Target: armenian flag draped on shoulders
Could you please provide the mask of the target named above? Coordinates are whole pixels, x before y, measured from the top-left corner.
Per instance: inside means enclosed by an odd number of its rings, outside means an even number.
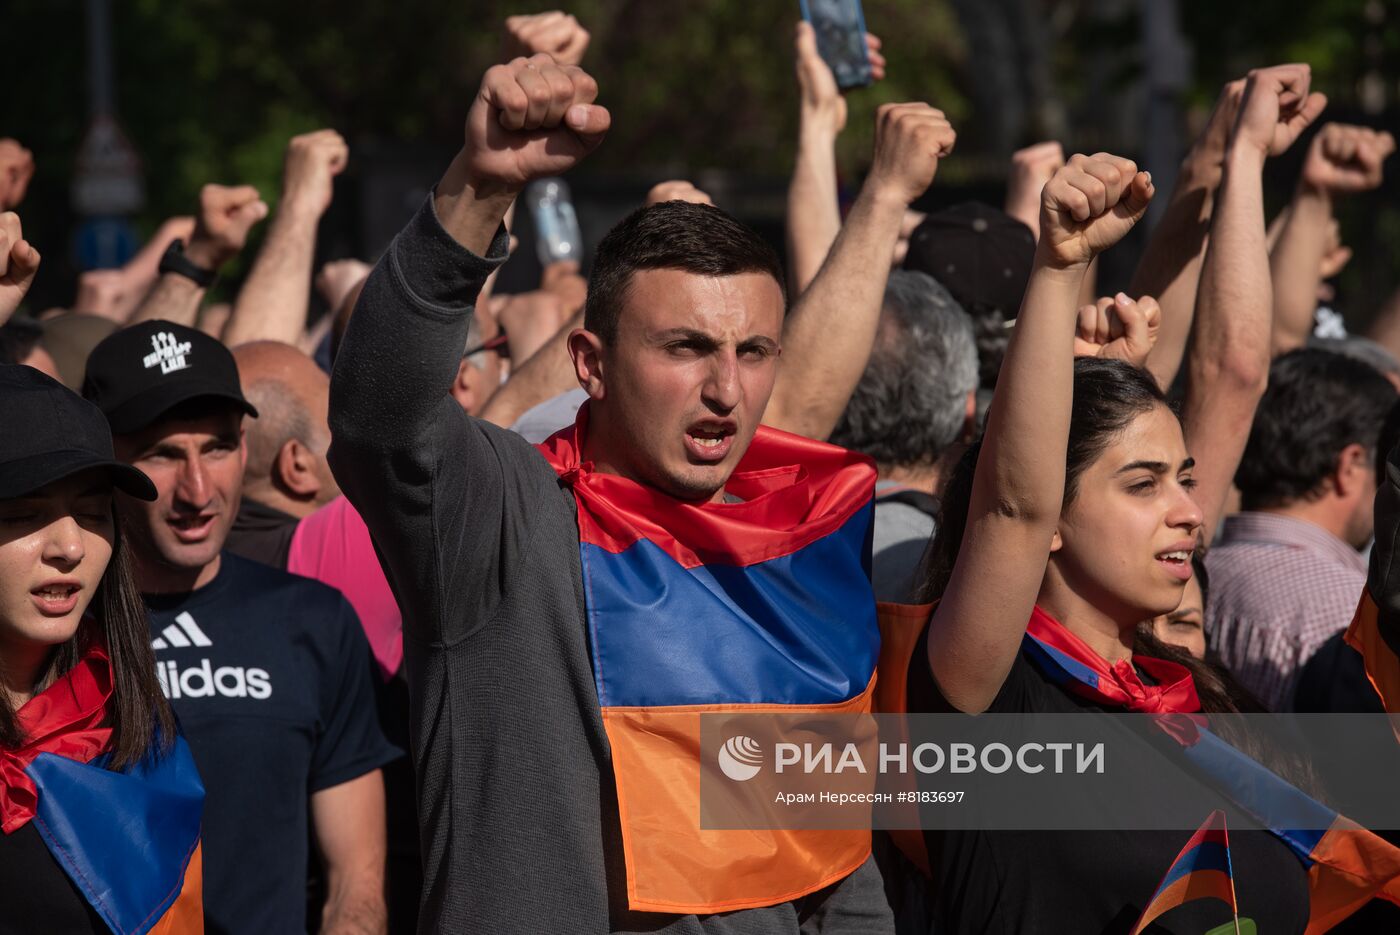
[[[187,744],[177,735],[165,750],[158,741],[144,761],[123,771],[108,770],[106,750],[112,735],[108,715],[113,693],[112,669],[107,649],[97,642],[86,648],[75,666],[18,710],[17,717],[26,739],[20,749],[0,751],[0,830],[9,835],[32,822],[54,859],[97,914],[116,935],[196,935],[203,932],[201,833],[204,790]]]
[[[593,671],[612,760],[627,872],[628,902],[633,910],[702,914],[774,905],[817,891],[856,870],[870,854],[869,830],[703,830],[699,827],[700,719],[704,713],[865,713],[871,710],[879,637],[869,565],[875,471],[870,459],[834,446],[761,426],[725,488],[732,502],[685,502],[619,476],[597,472],[582,458],[589,417],[586,402],[575,423],[537,446],[577,499],[581,564]]]

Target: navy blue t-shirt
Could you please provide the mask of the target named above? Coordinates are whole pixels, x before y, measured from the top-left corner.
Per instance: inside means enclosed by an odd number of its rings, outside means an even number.
[[[146,595],[161,685],[176,712],[206,788],[203,835],[205,917],[208,934],[305,932],[309,796],[377,769],[401,754],[385,740],[376,718],[371,651],[353,610],[338,590],[225,552],[219,574],[207,586],[180,595]]]

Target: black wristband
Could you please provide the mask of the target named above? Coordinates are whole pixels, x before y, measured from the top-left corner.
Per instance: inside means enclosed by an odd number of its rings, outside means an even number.
[[[186,277],[203,289],[209,289],[217,279],[217,272],[202,267],[189,260],[184,254],[184,242],[177,239],[171,242],[162,256],[158,267],[160,274],[173,273]]]

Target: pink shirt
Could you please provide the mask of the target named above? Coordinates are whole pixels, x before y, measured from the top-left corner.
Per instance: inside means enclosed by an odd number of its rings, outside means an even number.
[[[358,615],[382,675],[387,682],[398,670],[403,658],[401,614],[378,560],[368,529],[358,513],[345,497],[341,495],[298,523],[291,541],[287,571],[320,581],[341,591]]]

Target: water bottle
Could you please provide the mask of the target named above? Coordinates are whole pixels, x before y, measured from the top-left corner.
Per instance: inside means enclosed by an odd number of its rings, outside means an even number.
[[[545,265],[565,260],[581,262],[582,244],[579,226],[567,184],[561,178],[544,178],[531,183],[525,196],[531,211],[536,231],[536,241],[540,262]]]

